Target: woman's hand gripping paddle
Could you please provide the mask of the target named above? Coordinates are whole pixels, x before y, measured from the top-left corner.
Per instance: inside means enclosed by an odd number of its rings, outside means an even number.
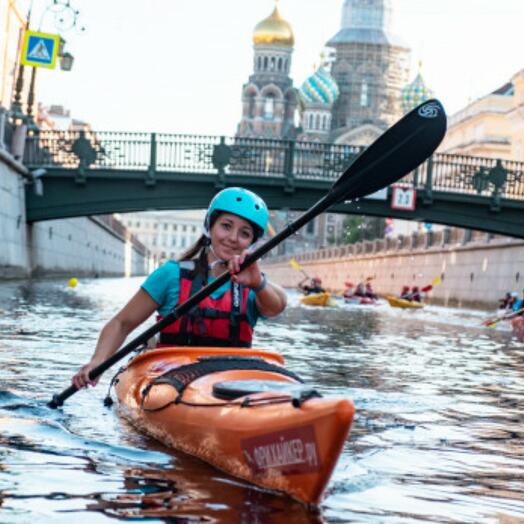
[[[246,257],[242,265],[241,270],[256,261],[311,220],[335,204],[363,197],[393,183],[411,172],[431,155],[442,141],[446,131],[446,114],[439,100],[429,100],[414,109],[395,124],[359,155],[334,184],[326,195],[282,231],[259,247]],[[114,364],[146,342],[153,336],[185,314],[205,298],[229,280],[230,275],[227,271],[174,309],[161,320],[125,345],[105,361],[91,370],[89,377],[92,381]],[[54,396],[48,405],[53,408],[60,406],[78,390],[72,385]]]

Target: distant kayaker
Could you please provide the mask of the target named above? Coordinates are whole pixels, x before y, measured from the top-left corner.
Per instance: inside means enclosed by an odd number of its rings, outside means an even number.
[[[322,286],[322,281],[319,277],[315,277],[311,278],[307,277],[298,284],[299,289],[307,295],[317,293],[324,293],[325,289]]]
[[[354,285],[353,283],[348,281],[349,282],[345,282],[345,286],[346,288],[344,291],[343,296],[346,298],[352,297],[354,294]]]
[[[421,302],[421,294],[418,286],[413,286],[411,290],[410,297],[412,298],[408,299],[415,302]]]
[[[514,302],[512,303],[511,308],[513,312],[519,311],[524,308],[524,298],[520,299],[517,292],[512,292],[512,297],[514,298]],[[523,298],[524,296],[524,290],[523,292]]]
[[[514,297],[513,297],[511,292],[507,292],[503,298],[499,300],[499,309],[503,309],[508,310],[506,309],[511,309],[512,305],[514,302]]]
[[[361,282],[359,282],[355,290],[354,295],[360,297],[366,297],[366,290],[364,284]]]
[[[402,288],[399,298],[405,300],[411,300],[411,296],[410,287],[406,285],[405,284]]]
[[[91,381],[88,376],[89,372],[108,358],[122,345],[128,334],[157,311],[160,319],[226,270],[231,273],[231,280],[215,291],[188,314],[162,330],[158,345],[250,347],[254,328],[259,317],[273,317],[282,312],[286,306],[286,295],[282,288],[268,281],[256,261],[240,273],[240,267],[249,249],[266,231],[269,215],[265,202],[256,194],[242,188],[228,188],[221,191],[212,199],[204,220],[204,232],[197,242],[184,253],[178,261],[169,260],[150,275],[131,299],[102,329],[93,357],[71,379],[77,389],[96,384],[98,379]]]
[[[367,282],[365,286],[365,295],[366,297],[371,299],[376,300],[378,299],[378,296],[374,291],[370,282]]]

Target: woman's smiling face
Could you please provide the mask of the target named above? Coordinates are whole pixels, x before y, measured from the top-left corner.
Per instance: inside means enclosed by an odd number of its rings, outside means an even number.
[[[223,212],[218,217],[211,228],[210,233],[212,246],[216,256],[223,260],[229,260],[235,255],[240,254],[251,245],[254,239],[254,233],[252,225],[246,220],[234,214]]]

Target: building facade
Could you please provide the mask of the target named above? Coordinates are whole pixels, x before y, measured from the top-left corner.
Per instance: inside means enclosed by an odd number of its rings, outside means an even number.
[[[290,73],[294,41],[294,35],[290,24],[282,18],[276,4],[273,12],[266,18],[257,24],[253,33],[253,46],[254,50],[253,65],[253,71],[248,81],[242,88],[242,116],[237,131],[237,137],[244,137],[282,139],[291,139],[295,137],[295,129],[294,120],[297,103],[297,92],[290,77]]]
[[[402,40],[391,32],[392,9],[390,0],[345,0],[342,11],[341,28],[327,43],[328,47],[335,49],[335,57],[332,68],[332,74],[338,86],[340,93],[333,108],[331,141],[353,145],[368,145],[402,116],[401,99],[401,90],[408,83],[410,64],[410,49]]]
[[[159,211],[121,214],[119,218],[131,233],[152,252],[158,263],[162,263],[170,259],[176,259],[197,241],[201,235],[205,211]]]
[[[22,39],[26,24],[26,16],[22,14],[21,3],[16,0],[3,0],[0,4],[0,79],[0,105],[7,109],[10,107],[14,96],[16,79],[18,74],[19,60]],[[28,84],[25,87],[27,95]]]
[[[443,142],[439,149],[442,152],[511,160],[524,161],[524,69],[522,69],[501,87],[479,99],[472,102],[463,109],[450,117],[448,121],[448,129]]]
[[[255,26],[253,34],[254,53],[253,72],[242,89],[242,114],[237,130],[237,137],[294,139],[301,141],[357,145],[369,145],[405,113],[428,98],[431,93],[425,86],[420,72],[409,85],[410,49],[402,40],[391,32],[392,9],[390,0],[343,0],[340,30],[327,42],[328,52],[323,52],[320,65],[301,85],[300,89],[294,88],[290,70],[295,37],[291,25],[283,19],[277,6],[270,15]],[[344,234],[344,215],[324,214],[316,219],[278,249],[293,253],[306,249],[314,249],[342,241]],[[293,212],[284,210],[271,216],[275,227],[283,227],[296,216]]]

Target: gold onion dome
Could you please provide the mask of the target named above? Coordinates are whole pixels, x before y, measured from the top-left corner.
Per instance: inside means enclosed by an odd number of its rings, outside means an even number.
[[[292,47],[294,44],[294,35],[290,24],[285,20],[281,16],[277,6],[276,5],[270,16],[258,23],[255,27],[253,35],[253,43],[256,45],[279,45]]]

